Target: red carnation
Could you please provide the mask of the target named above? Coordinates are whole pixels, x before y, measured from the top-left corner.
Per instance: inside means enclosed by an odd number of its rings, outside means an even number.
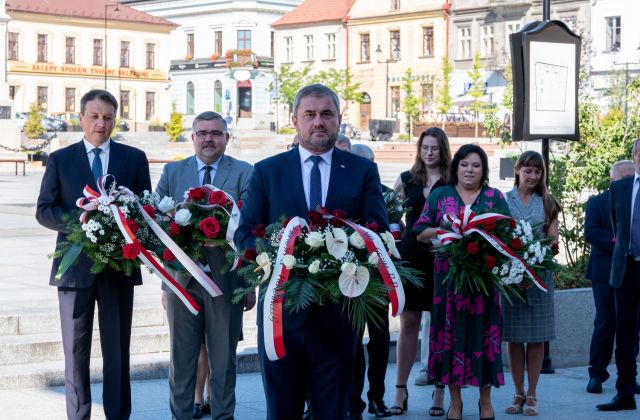
[[[265,236],[266,232],[265,228],[263,224],[258,224],[251,231],[253,235],[257,238],[261,238]]]
[[[517,224],[515,220],[516,219],[510,219],[509,222],[511,228],[515,229],[515,228]]]
[[[198,225],[200,229],[204,234],[208,238],[216,238],[220,231],[220,226],[218,220],[214,217],[207,217],[202,220]]]
[[[228,198],[227,198],[225,193],[222,191],[211,191],[208,198],[209,204],[215,204],[223,206],[229,202]]]
[[[143,204],[143,208],[146,213],[153,219],[157,218],[156,217],[156,212],[154,207],[148,204],[144,205]]]
[[[395,241],[401,240],[401,232],[398,230],[394,230],[396,231],[391,231],[391,233]]]
[[[192,200],[200,200],[205,198],[206,197],[206,193],[204,189],[199,187],[197,188],[193,188],[189,190],[188,189],[187,195],[188,193],[188,198]]]
[[[137,231],[138,231],[140,226],[133,220],[129,220],[131,219],[127,220],[127,224],[132,233],[135,235]]]
[[[555,242],[551,244],[551,247],[552,255],[558,255],[560,251],[559,246],[560,245],[556,242]]]
[[[483,225],[485,229],[486,230],[490,232],[494,231],[496,227],[496,222],[494,221],[490,221],[483,224]]]
[[[309,211],[308,216],[309,220],[311,224],[319,228],[323,228],[327,226],[327,222],[324,218],[323,214],[327,214],[326,209],[324,209],[326,213],[322,213],[323,208],[320,208],[321,211]],[[285,225],[286,227],[286,222]]]
[[[237,204],[238,209],[242,209],[244,203],[242,199],[239,199],[236,204]]]
[[[137,258],[140,253],[142,249],[142,247],[139,242],[133,242],[135,243],[126,244],[122,249],[122,253],[124,258],[130,260],[134,260]]]
[[[484,258],[485,265],[490,269],[493,269],[496,265],[497,261],[495,257],[491,255],[489,255]]]
[[[255,249],[251,248],[247,248],[244,252],[243,257],[244,260],[253,261],[256,259],[257,255],[257,253]]]
[[[331,212],[325,207],[320,206],[318,209],[319,213],[323,214],[323,215],[327,214],[331,214]]]
[[[522,242],[519,237],[518,239],[516,236],[511,242],[511,248],[513,248],[515,250],[520,250],[522,247]]]
[[[179,235],[181,231],[180,225],[179,225],[174,221],[172,221],[169,226],[169,232],[170,236],[175,237]]]
[[[470,254],[474,255],[478,253],[480,249],[477,243],[476,242],[472,242],[467,245],[467,252]]]
[[[378,222],[369,222],[364,226],[368,229],[374,232],[378,232],[379,230],[379,225],[376,223]]]
[[[175,257],[171,250],[167,248],[166,248],[163,253],[162,255],[162,259],[167,262],[170,262],[174,260],[175,258]]]
[[[339,209],[335,210],[334,210],[332,214],[336,217],[343,219],[347,219],[347,215],[346,211]]]

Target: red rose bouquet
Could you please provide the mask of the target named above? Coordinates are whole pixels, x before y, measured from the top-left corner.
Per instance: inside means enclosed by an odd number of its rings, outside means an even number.
[[[448,272],[444,282],[457,292],[472,293],[482,292],[487,295],[495,285],[505,297],[520,296],[520,290],[535,286],[546,292],[544,281],[546,271],[553,270],[557,267],[551,245],[551,238],[540,239],[533,236],[533,228],[527,221],[493,213],[476,214],[466,205],[461,210],[459,215],[449,214],[443,216],[447,226],[440,230],[434,244],[438,254],[448,258]]]

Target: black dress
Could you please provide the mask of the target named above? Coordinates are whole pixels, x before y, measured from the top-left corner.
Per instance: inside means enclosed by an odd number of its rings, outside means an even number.
[[[405,195],[408,200],[406,205],[410,208],[406,215],[406,227],[402,233],[400,251],[402,258],[409,263],[409,266],[423,272],[422,279],[423,288],[418,288],[408,283],[404,285],[405,295],[405,310],[418,311],[430,311],[432,307],[434,287],[434,258],[433,254],[426,245],[417,241],[416,236],[412,231],[413,226],[421,214],[426,200],[423,192],[424,184],[411,181],[412,177],[410,171],[406,171],[401,174],[402,185]],[[444,184],[440,179],[432,187],[431,192]]]

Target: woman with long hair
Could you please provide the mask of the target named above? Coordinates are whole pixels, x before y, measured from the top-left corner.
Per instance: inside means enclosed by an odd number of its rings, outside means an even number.
[[[523,291],[524,301],[516,299],[501,299],[503,311],[503,340],[508,342],[508,355],[510,368],[515,388],[515,394],[511,405],[504,410],[509,414],[517,414],[521,412],[528,416],[538,415],[536,391],[544,356],[544,342],[555,338],[554,325],[554,306],[552,273],[548,273],[544,282],[550,287],[546,293],[534,287]],[[512,190],[507,193],[507,202],[513,218],[526,219],[534,228],[534,235],[538,238],[551,237],[553,242],[558,243],[558,216],[560,209],[558,202],[549,194],[546,184],[545,164],[541,155],[534,151],[526,151],[518,159],[515,166],[515,184]],[[528,388],[525,393],[524,382],[525,364],[527,369]]]
[[[451,398],[447,419],[461,419],[463,410],[461,387],[468,385],[479,387],[478,408],[481,420],[491,420],[495,418],[491,400],[491,387],[504,385],[501,351],[499,292],[494,286],[485,294],[480,291],[457,291],[451,286],[458,281],[444,282],[449,274],[449,259],[443,255],[435,255],[435,286],[430,333],[430,347],[428,367],[429,381],[448,384]],[[413,227],[419,241],[430,244],[436,238],[438,230],[445,226],[445,214],[452,213],[458,215],[464,206],[470,206],[472,211],[479,213],[489,211],[509,216],[509,210],[503,195],[500,191],[488,186],[488,158],[482,148],[471,143],[460,147],[452,159],[449,185],[439,188],[430,195],[417,222]],[[468,258],[482,258],[470,254]]]
[[[403,232],[400,250],[402,257],[410,266],[423,272],[421,289],[409,284],[405,285],[405,305],[400,317],[400,331],[397,343],[397,372],[395,401],[390,410],[395,415],[403,414],[408,407],[408,392],[406,386],[408,378],[416,356],[422,312],[431,310],[433,298],[433,255],[425,245],[418,243],[411,228],[418,218],[426,200],[436,188],[446,184],[451,156],[448,138],[444,131],[436,127],[427,128],[420,136],[417,145],[417,152],[414,164],[411,169],[400,174],[393,188],[401,197],[407,199],[406,228]],[[431,415],[443,415],[444,386],[434,390]]]

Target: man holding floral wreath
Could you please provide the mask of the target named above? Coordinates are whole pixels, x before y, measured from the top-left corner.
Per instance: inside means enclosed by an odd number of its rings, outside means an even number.
[[[234,238],[240,249],[255,249],[255,228],[259,225],[266,226],[279,220],[282,216],[308,218],[308,211],[323,207],[346,212],[347,217],[363,225],[369,222],[376,222],[382,230],[387,230],[387,219],[377,166],[368,160],[337,149],[335,145],[341,120],[338,95],[321,83],[304,87],[298,92],[294,101],[292,122],[296,128],[299,147],[258,162],[251,177],[239,227]],[[258,349],[268,413],[267,418],[271,420],[300,419],[303,414],[305,391],[309,390],[315,420],[347,419],[348,413],[356,342],[358,335],[340,304],[311,305],[306,309],[295,312],[284,310],[282,319],[284,344],[287,350],[283,358],[273,361],[266,355],[263,334],[263,297],[261,296],[258,311]]]
[[[205,247],[204,252],[211,272],[213,280],[222,291],[223,295],[213,298],[205,288],[192,277],[176,274],[176,279],[196,301],[202,310],[195,317],[174,293],[170,293],[163,283],[163,291],[167,293],[167,314],[170,330],[170,343],[171,357],[169,377],[170,397],[170,408],[174,419],[186,420],[192,418],[198,361],[201,343],[206,343],[211,374],[210,383],[212,419],[232,419],[235,408],[236,351],[240,335],[243,308],[249,311],[255,304],[255,293],[247,295],[244,303],[232,303],[233,292],[239,286],[236,271],[230,271],[223,275],[219,271],[225,263],[225,253],[220,249]],[[229,136],[225,119],[218,113],[208,111],[200,114],[194,119],[192,138],[196,155],[180,161],[168,163],[164,168],[156,190],[161,197],[171,197],[175,203],[184,202],[187,189],[210,184],[226,192],[236,201],[246,198],[246,187],[252,168],[250,164],[236,159],[225,154]]]

